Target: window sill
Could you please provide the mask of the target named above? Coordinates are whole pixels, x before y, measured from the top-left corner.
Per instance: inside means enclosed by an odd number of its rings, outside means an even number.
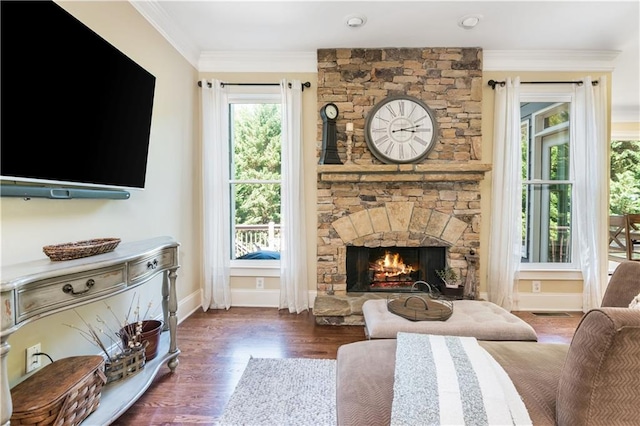
[[[280,260],[232,260],[230,263],[230,276],[249,277],[259,276],[262,277],[280,277]]]

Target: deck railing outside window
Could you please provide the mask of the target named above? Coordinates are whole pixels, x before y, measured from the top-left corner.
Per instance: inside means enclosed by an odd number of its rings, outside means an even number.
[[[267,224],[247,225],[235,225],[235,254],[234,258],[238,258],[246,254],[262,250],[276,251],[280,251],[280,236],[281,230],[280,225],[273,222]]]

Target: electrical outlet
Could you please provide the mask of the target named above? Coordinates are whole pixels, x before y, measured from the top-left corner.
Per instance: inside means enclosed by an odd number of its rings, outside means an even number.
[[[541,282],[539,281],[533,281],[532,284],[532,292],[537,293],[541,292]]]
[[[40,356],[34,354],[41,353],[41,344],[37,342],[37,344],[26,349],[26,358],[25,363],[26,369],[26,373],[29,373],[40,367],[41,367],[41,361]]]
[[[256,289],[264,289],[264,278],[262,277],[256,277]]]

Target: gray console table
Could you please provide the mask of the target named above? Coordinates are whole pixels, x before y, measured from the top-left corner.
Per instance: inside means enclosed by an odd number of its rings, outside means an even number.
[[[159,237],[151,239],[120,244],[113,252],[68,261],[54,262],[46,259],[14,265],[2,269],[2,281],[0,287],[1,314],[0,373],[0,412],[2,425],[9,425],[12,412],[12,404],[7,372],[7,356],[10,349],[8,338],[24,324],[60,312],[128,291],[146,282],[158,274],[163,272],[162,293],[162,305],[164,328],[160,341],[158,356],[147,363],[140,373],[121,381],[111,383],[103,387],[100,407],[85,420],[88,424],[108,425],[113,422],[146,391],[164,361],[173,372],[178,364],[179,351],[176,340],[177,316],[176,272],[179,267],[178,251],[179,243],[169,237]]]

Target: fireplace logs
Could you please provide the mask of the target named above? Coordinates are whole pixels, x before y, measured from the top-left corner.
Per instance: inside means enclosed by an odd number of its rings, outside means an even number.
[[[383,257],[379,258],[369,264],[369,277],[372,288],[393,288],[410,285],[417,280],[416,267],[406,264],[398,252],[394,252],[386,251]]]
[[[440,281],[435,272],[438,269],[444,268],[446,261],[446,247],[377,247],[373,248],[358,246],[348,246],[346,259],[347,285],[347,292],[388,291],[411,291],[411,287],[415,281],[422,280],[437,285]]]

